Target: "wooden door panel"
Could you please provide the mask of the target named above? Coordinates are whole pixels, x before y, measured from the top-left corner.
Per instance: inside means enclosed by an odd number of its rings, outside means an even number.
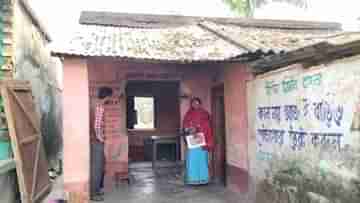
[[[22,203],[35,203],[40,202],[42,197],[50,190],[50,180],[48,174],[48,165],[43,145],[42,138],[40,131],[40,120],[36,111],[31,91],[30,84],[26,82],[14,81],[5,81],[1,83],[1,94],[3,98],[5,106],[5,111],[8,123],[11,140],[15,159],[19,185],[21,194]]]
[[[28,122],[30,122],[32,129],[33,127],[36,133],[40,133],[40,120],[36,111],[35,105],[33,101],[32,93],[30,87],[29,89],[21,88],[23,89],[17,88],[9,88],[13,91],[10,91],[11,95],[14,97],[18,107],[19,107],[21,112],[26,116]]]
[[[16,131],[19,131],[30,132],[34,134],[38,132],[35,132],[33,127],[32,126],[32,125],[28,119],[16,119],[16,125],[14,126]],[[23,112],[22,114],[22,109],[17,104],[16,100],[11,93],[8,97],[11,100],[9,104],[9,108],[11,108],[13,113],[19,115],[24,116]],[[24,133],[19,133],[17,136],[18,138],[21,142],[21,144],[26,141],[33,137],[34,136],[30,136]]]
[[[47,192],[49,192],[50,191],[46,191],[50,189],[50,181],[48,173],[48,166],[47,157],[46,159],[45,151],[43,147],[40,147],[39,155],[39,159],[38,166],[47,166],[45,167],[38,167],[37,178],[36,191],[37,191],[35,195],[43,195]],[[40,197],[36,197],[37,200]]]
[[[213,117],[212,115],[213,123],[213,130],[215,138],[215,143],[214,158],[213,162],[215,181],[219,181],[225,183],[226,169],[225,171],[226,165],[226,155],[225,151],[226,143],[225,135],[226,137],[225,126],[225,120],[224,97],[224,86],[219,86],[212,89],[212,109]]]

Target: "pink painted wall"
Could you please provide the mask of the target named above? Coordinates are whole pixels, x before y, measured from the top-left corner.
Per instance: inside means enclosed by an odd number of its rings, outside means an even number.
[[[64,157],[64,177],[65,191],[78,192],[84,195],[85,200],[88,196],[89,186],[89,164],[90,160],[89,141],[89,100],[88,73],[86,60],[79,58],[67,58],[64,62],[64,80],[65,78],[63,94],[63,121]]]
[[[226,141],[228,144],[226,150],[228,170],[228,183],[230,188],[236,191],[243,192],[247,192],[248,188],[248,172],[249,168],[248,151],[248,130],[247,107],[246,82],[252,78],[245,65],[237,64],[226,67],[224,74],[225,98],[226,124]]]
[[[203,107],[210,112],[211,112],[211,94],[212,80],[213,74],[208,68],[204,68],[205,65],[202,66],[198,65],[194,65],[192,69],[187,69],[183,71],[184,76],[182,81],[181,84],[181,89],[185,92],[191,96],[195,97],[199,97],[202,101],[203,103]],[[183,118],[188,110],[189,109],[190,101],[189,99],[183,99],[180,103],[181,118]]]

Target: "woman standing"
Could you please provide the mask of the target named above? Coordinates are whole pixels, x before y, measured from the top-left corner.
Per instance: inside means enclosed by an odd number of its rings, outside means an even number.
[[[183,128],[190,133],[196,137],[199,134],[203,134],[205,138],[205,146],[197,148],[188,148],[186,156],[186,175],[185,180],[186,184],[196,185],[205,184],[209,183],[209,152],[213,150],[214,145],[211,124],[210,115],[202,106],[202,101],[198,98],[193,98],[191,101],[191,106],[189,110],[186,114],[183,123]]]

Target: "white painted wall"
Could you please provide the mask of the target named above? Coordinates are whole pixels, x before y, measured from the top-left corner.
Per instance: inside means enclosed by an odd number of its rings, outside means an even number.
[[[261,76],[248,84],[249,135],[250,145],[250,173],[257,183],[268,177],[275,177],[279,171],[291,169],[295,164],[304,174],[304,178],[324,183],[318,187],[329,188],[335,185],[345,190],[343,194],[349,196],[353,189],[352,180],[360,181],[360,161],[356,158],[360,156],[360,89],[358,85],[360,78],[360,55],[304,70],[299,64]],[[297,117],[287,117],[289,111],[289,105],[296,108]],[[276,110],[268,107],[280,107],[280,120],[276,119]],[[302,140],[299,134],[295,135],[290,131],[305,132]],[[263,130],[277,130],[265,135]],[[278,136],[274,132],[283,132],[282,136]],[[331,199],[331,194],[326,192],[327,198]],[[321,141],[329,141],[329,144],[325,144]],[[335,133],[341,137],[335,137]],[[341,202],[347,202],[344,198]],[[270,110],[265,112],[264,108]],[[335,142],[339,139],[340,143]],[[319,191],[311,191],[316,193]]]

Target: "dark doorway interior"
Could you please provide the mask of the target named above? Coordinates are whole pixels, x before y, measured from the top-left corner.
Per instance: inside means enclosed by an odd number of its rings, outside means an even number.
[[[216,146],[214,151],[212,163],[213,173],[214,182],[226,184],[226,140],[225,116],[224,92],[224,85],[213,87],[212,92],[212,101],[213,123],[214,133]]]
[[[128,83],[126,90],[127,100],[127,124],[129,139],[129,161],[133,162],[152,161],[152,143],[150,139],[151,136],[169,136],[176,135],[180,126],[180,114],[178,96],[179,86],[178,82],[132,81]],[[157,157],[158,160],[174,161],[176,158],[176,146],[169,144],[162,144],[158,146]]]

